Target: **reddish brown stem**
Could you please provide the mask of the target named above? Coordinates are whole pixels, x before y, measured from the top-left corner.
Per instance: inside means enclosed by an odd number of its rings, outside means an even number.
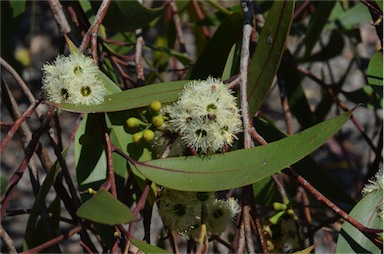
[[[37,106],[41,103],[42,99],[40,99],[31,104],[28,108],[14,123],[12,127],[8,132],[1,143],[0,148],[0,153],[1,153],[13,136],[17,131],[22,123],[30,116],[31,116]]]
[[[193,7],[197,16],[200,21],[204,19],[204,16],[199,4],[199,1],[195,0],[192,0]],[[210,37],[208,28],[206,26],[201,26],[202,32],[202,33],[206,39],[210,39],[208,38]]]
[[[97,62],[97,34],[100,26],[107,12],[109,6],[111,2],[111,0],[103,0],[100,6],[96,15],[93,23],[88,30],[84,37],[79,49],[82,53],[87,48],[91,39],[92,39],[91,44],[93,60]]]
[[[76,227],[70,230],[66,233],[52,239],[44,243],[26,251],[21,253],[22,254],[28,254],[37,253],[55,244],[60,242],[65,239],[67,239],[74,235],[82,230],[82,227],[80,226],[76,226]]]
[[[170,2],[169,6],[171,10],[173,21],[176,29],[177,37],[179,44],[181,54],[182,53],[187,53],[185,43],[185,41],[181,25],[180,18],[178,14],[177,6],[176,5],[175,0],[170,0]]]
[[[107,167],[108,175],[107,179],[108,185],[111,189],[111,192],[114,197],[117,197],[117,194],[115,180],[114,169],[112,155],[113,150],[112,149],[112,145],[109,134],[108,133],[104,133],[105,141],[105,146],[107,157]]]
[[[326,84],[311,73],[309,71],[302,67],[297,65],[296,67],[298,71],[314,81],[322,87],[338,106],[339,107],[344,111],[349,111],[348,107],[342,102],[338,99],[333,90],[332,87]],[[353,113],[350,118],[353,123],[366,141],[368,145],[372,148],[373,151],[377,151],[377,149],[370,138],[368,136],[361,125],[354,116]]]
[[[47,115],[39,129],[34,133],[31,140],[26,149],[25,153],[26,153],[24,158],[20,165],[9,181],[8,188],[7,193],[6,191],[5,197],[2,203],[1,211],[0,216],[0,220],[1,222],[4,215],[9,203],[15,189],[15,187],[21,178],[24,173],[33,154],[38,144],[40,137],[44,131],[48,128],[48,124],[53,114],[53,110],[54,109],[50,108]]]
[[[302,187],[312,194],[316,199],[324,204],[335,212],[365,235],[369,239],[378,247],[382,250],[382,242],[381,244],[375,241],[374,238],[375,234],[383,232],[383,229],[371,229],[366,227],[352,217],[323,195],[308,182],[291,168],[286,168],[285,171],[294,177]]]

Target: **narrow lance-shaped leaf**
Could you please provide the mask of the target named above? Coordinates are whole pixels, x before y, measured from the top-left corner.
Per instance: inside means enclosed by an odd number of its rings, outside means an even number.
[[[131,238],[129,240],[138,248],[143,252],[146,253],[169,253],[169,252],[156,246],[146,243],[146,242]]]
[[[189,74],[191,79],[205,79],[209,76],[217,78],[221,77],[225,66],[228,55],[232,47],[241,37],[242,17],[242,13],[233,13],[224,19],[209,42],[206,46]]]
[[[108,29],[117,32],[122,32],[135,31],[135,29],[141,28],[150,25],[150,23],[163,14],[164,7],[156,8],[147,8],[138,1],[136,0],[132,0],[128,1],[113,1],[112,0],[105,17],[103,21],[103,25]],[[95,11],[99,8],[100,1],[90,1],[92,6]]]
[[[179,157],[155,160],[143,163],[131,161],[140,172],[149,179],[158,184],[174,189],[188,191],[216,191],[230,189],[247,185],[255,182],[273,174],[298,161],[315,150],[338,131],[349,118],[352,112],[348,112],[321,123],[294,135],[266,145],[248,149],[239,150],[222,154],[202,157]]]
[[[350,216],[369,228],[382,229],[383,227],[382,211],[379,210],[383,208],[383,195],[382,190],[377,190],[365,196],[351,211]],[[344,223],[339,235],[336,248],[336,253],[380,253],[381,250],[364,235],[357,229],[347,222]]]
[[[104,98],[104,102],[100,104],[91,106],[85,105],[59,104],[55,105],[59,108],[63,110],[75,112],[85,112],[89,113],[102,112],[111,112],[127,110],[135,108],[144,107],[150,104],[153,100],[157,100],[164,103],[175,101],[178,97],[180,92],[184,87],[188,80],[181,81],[177,81],[151,85],[146,86],[127,90],[109,95]]]
[[[112,225],[127,223],[134,220],[134,216],[130,209],[121,202],[115,198],[108,192],[104,190],[99,190],[92,198],[88,200],[78,209],[76,213],[79,217],[96,222],[103,224]]]
[[[367,75],[368,83],[381,98],[383,98],[383,56],[382,52],[376,52],[373,56],[369,63],[367,71]]]
[[[259,39],[257,47],[250,63],[248,74],[248,85],[247,89],[250,115],[253,116],[259,109],[263,103],[269,91],[284,51],[287,36],[290,29],[294,6],[294,1],[275,1],[269,13]]]

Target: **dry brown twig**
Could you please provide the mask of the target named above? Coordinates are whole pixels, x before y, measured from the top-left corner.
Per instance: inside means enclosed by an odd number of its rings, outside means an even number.
[[[91,46],[92,56],[95,62],[99,61],[98,60],[97,51],[97,34],[100,26],[107,12],[109,6],[111,2],[111,0],[103,0],[98,10],[93,23],[90,27],[85,35],[79,48],[79,52],[84,52],[88,46],[90,41],[91,41]]]
[[[64,33],[66,34],[71,32],[71,28],[67,20],[65,15],[61,4],[59,0],[48,0],[48,2],[53,13],[54,17],[56,21],[60,26],[63,32]]]

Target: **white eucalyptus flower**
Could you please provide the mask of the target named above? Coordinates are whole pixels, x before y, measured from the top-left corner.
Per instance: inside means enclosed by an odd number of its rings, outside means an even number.
[[[166,126],[172,131],[177,132],[181,137],[185,144],[191,146],[196,150],[205,153],[218,151],[222,149],[227,145],[231,145],[236,138],[236,134],[242,130],[241,116],[236,104],[236,99],[227,88],[219,79],[209,78],[206,80],[192,81],[186,85],[179,98],[174,104],[163,109],[170,118]]]
[[[375,175],[373,178],[373,179],[368,180],[369,183],[365,185],[362,191],[362,195],[365,196],[370,193],[376,191],[384,192],[383,191],[383,169],[381,168]]]
[[[218,235],[222,233],[226,228],[227,224],[236,216],[236,214],[240,212],[240,207],[237,202],[234,198],[230,198],[226,200],[215,200],[208,208],[208,214],[206,222],[207,226],[207,230],[213,234],[217,234]]]
[[[74,53],[67,57],[65,56],[59,55],[52,64],[45,64],[42,69],[43,70],[42,89],[47,100],[56,103],[65,103],[81,105],[94,105],[103,102],[106,91],[102,82],[97,78],[98,68],[92,59],[80,53]]]

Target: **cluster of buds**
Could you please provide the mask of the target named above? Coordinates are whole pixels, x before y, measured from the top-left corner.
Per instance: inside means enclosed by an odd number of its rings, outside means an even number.
[[[241,210],[237,202],[234,198],[229,198],[225,200],[219,200],[214,198],[215,194],[212,192],[186,192],[164,188],[161,193],[158,201],[159,207],[159,212],[165,226],[166,226],[171,230],[189,239],[197,239],[203,226],[207,232],[215,235],[219,235],[225,230],[227,225],[235,216]]]
[[[144,121],[135,117],[131,117],[126,120],[126,124],[129,129],[139,130],[132,135],[132,141],[137,144],[143,141],[150,142],[154,139],[156,130],[163,130],[164,118],[160,113],[162,105],[159,101],[155,100],[155,101],[151,102],[149,106],[148,105],[149,110],[145,111],[144,117],[147,119]]]
[[[104,101],[104,97],[106,94],[106,90],[102,82],[97,75],[98,71],[98,67],[92,59],[80,53],[74,53],[67,56],[59,55],[52,64],[45,64],[42,69],[43,71],[42,88],[46,100],[55,103],[65,103],[79,105],[92,105],[99,104]]]

